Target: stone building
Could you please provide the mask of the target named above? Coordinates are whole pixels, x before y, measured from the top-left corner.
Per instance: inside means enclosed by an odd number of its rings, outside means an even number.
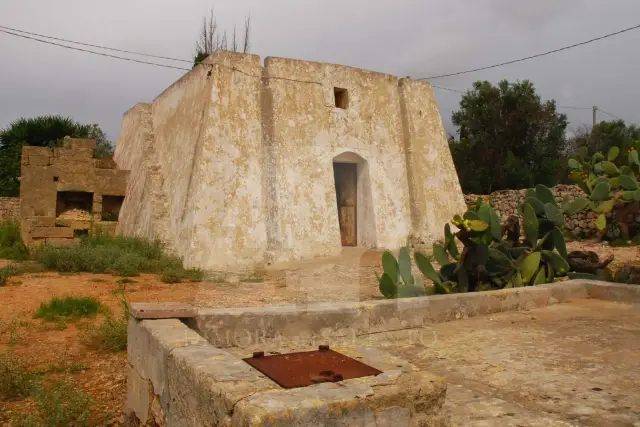
[[[128,171],[118,170],[114,161],[110,159],[94,159],[96,140],[65,138],[63,147],[55,148],[23,146],[21,159],[20,210],[22,237],[26,244],[42,243],[55,244],[73,243],[77,237],[89,232],[92,225],[97,226],[106,232],[114,233],[127,185]]]
[[[174,83],[149,104],[138,104],[125,113],[114,159],[121,169],[131,170],[126,199],[121,209],[119,232],[164,240],[185,260],[185,265],[211,269],[227,269],[339,254],[343,246],[398,248],[411,236],[428,242],[442,237],[444,224],[455,214],[466,209],[433,91],[428,83],[345,66],[269,57],[261,64],[259,56],[219,51]]]

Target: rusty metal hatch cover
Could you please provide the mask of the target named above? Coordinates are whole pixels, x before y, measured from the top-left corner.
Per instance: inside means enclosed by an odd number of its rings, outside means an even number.
[[[332,350],[327,346],[320,346],[319,350],[266,356],[261,352],[254,352],[253,357],[242,359],[247,363],[284,388],[296,388],[324,382],[336,382],[349,379],[378,375],[382,372],[359,361]]]

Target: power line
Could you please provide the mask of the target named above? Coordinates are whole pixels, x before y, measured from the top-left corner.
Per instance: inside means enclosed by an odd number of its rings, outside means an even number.
[[[493,65],[470,70],[457,72],[422,78],[417,80],[427,80],[459,75],[485,70],[528,60],[548,55],[584,45],[604,39],[630,31],[640,28],[640,24],[635,26],[599,37],[578,43],[538,54]]]
[[[465,94],[466,92],[460,90],[449,88],[444,87],[435,85],[432,84],[431,86],[438,89],[454,92],[462,94]]]
[[[180,70],[186,71],[190,71],[190,69],[168,65],[145,61],[113,55],[89,50],[70,46],[39,39],[32,37],[0,29],[0,32],[19,37],[36,41],[43,43],[61,47],[73,50],[80,51],[97,55],[113,58],[139,63]]]
[[[49,36],[17,29],[0,25],[0,29],[2,29],[10,31],[44,38],[54,40],[86,46],[91,47],[114,51],[124,53],[132,54],[154,58],[161,59],[190,63],[194,62],[190,60],[168,57],[155,55],[132,51],[91,44],[77,41]]]
[[[599,108],[597,108],[597,110],[610,116],[617,119],[630,124],[635,125],[635,123],[628,121],[615,115],[603,110]]]
[[[593,107],[584,107],[566,106],[557,106],[557,108],[564,109],[582,110],[592,110]]]

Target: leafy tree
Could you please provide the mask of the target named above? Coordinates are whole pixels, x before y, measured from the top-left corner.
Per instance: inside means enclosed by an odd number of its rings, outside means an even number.
[[[97,138],[98,144],[97,155],[109,155],[113,150],[104,133],[97,125],[86,125],[78,123],[67,117],[49,115],[31,118],[21,118],[14,121],[4,129],[0,131],[0,197],[14,197],[19,195],[19,184],[21,151],[24,145],[47,147],[59,146],[66,136],[78,138]]]
[[[226,30],[220,35],[217,20],[212,9],[209,17],[204,18],[202,27],[199,38],[196,44],[196,53],[194,57],[194,67],[197,65],[217,50],[231,50],[236,52],[241,51],[245,53],[249,53],[250,43],[250,15],[245,20],[244,35],[244,39],[241,47],[238,39],[236,35],[236,31],[235,26],[230,40],[228,39]]]
[[[532,83],[526,80],[513,83],[503,80],[496,87],[487,81],[477,81],[462,98],[459,111],[454,112],[452,120],[457,129],[459,141],[450,140],[450,145],[463,190],[468,193],[486,194],[500,189],[519,189],[541,184],[552,186],[557,183],[557,175],[562,166],[561,156],[566,146],[565,132],[567,125],[566,115],[557,113],[554,100],[542,102]]]
[[[615,121],[601,121],[593,129],[586,126],[579,128],[575,133],[573,137],[569,139],[568,146],[569,155],[577,156],[581,147],[587,147],[587,156],[592,156],[597,152],[607,152],[613,147],[617,147],[625,152],[629,149],[633,142],[640,139],[640,127],[633,125],[628,125],[622,120]]]

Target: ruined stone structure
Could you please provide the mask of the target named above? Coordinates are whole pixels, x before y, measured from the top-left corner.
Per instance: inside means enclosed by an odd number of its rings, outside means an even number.
[[[57,244],[73,243],[80,235],[88,233],[92,223],[105,232],[115,232],[120,209],[124,199],[129,172],[117,169],[114,161],[110,159],[94,159],[95,140],[66,138],[63,147],[54,148],[27,146],[23,147],[21,160],[20,211],[22,238],[26,244],[40,243]]]
[[[138,104],[125,113],[114,159],[120,168],[132,171],[120,218],[119,233],[164,239],[183,258],[186,265],[210,269],[227,269],[339,254],[343,245],[398,249],[412,236],[426,242],[442,237],[442,226],[465,207],[433,91],[429,83],[338,65],[268,57],[262,67],[258,56],[219,51],[173,84],[149,104]]]
[[[20,208],[19,210],[20,202],[19,204],[20,199],[17,197],[0,197],[0,221],[7,220],[19,220],[19,216]]]

